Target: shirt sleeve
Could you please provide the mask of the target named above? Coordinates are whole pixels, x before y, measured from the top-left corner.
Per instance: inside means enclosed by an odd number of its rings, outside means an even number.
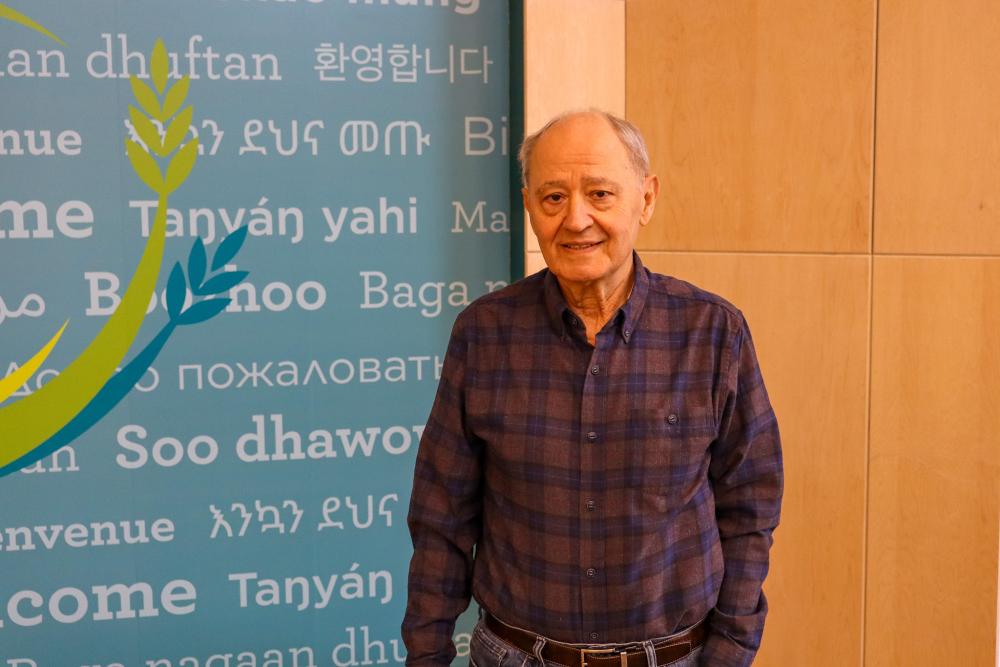
[[[447,351],[435,401],[419,445],[408,517],[408,525],[414,549],[409,569],[407,606],[402,626],[402,637],[407,649],[406,665],[447,666],[455,659],[456,651],[452,638],[457,617],[468,607],[470,601],[474,545],[481,535],[481,445],[466,430],[464,416],[464,391],[469,347],[463,313],[456,322]]]
[[[700,662],[707,667],[743,667],[751,665],[760,643],[768,604],[761,588],[768,571],[772,532],[778,523],[783,486],[782,459],[778,426],[762,378],[749,329],[744,317],[740,316],[740,327],[730,348],[728,368],[725,377],[719,435],[712,447],[709,475],[714,491],[717,521],[724,562],[724,574],[717,603],[709,618],[710,632]]]

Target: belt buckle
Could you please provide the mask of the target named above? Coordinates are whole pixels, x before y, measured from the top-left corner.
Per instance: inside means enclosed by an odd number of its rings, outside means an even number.
[[[587,667],[586,655],[589,653],[598,654],[612,654],[618,651],[618,649],[614,648],[592,649],[584,648],[580,650],[580,658],[579,667]],[[624,652],[620,653],[622,660],[623,667],[628,664]]]

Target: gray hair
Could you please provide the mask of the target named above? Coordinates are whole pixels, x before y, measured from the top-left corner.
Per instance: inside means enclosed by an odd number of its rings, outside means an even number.
[[[531,156],[538,140],[551,128],[562,121],[573,116],[590,113],[603,117],[612,127],[621,142],[625,148],[632,166],[642,179],[650,172],[648,153],[644,139],[638,127],[629,121],[603,110],[592,108],[587,110],[565,112],[551,119],[540,129],[526,137],[519,148],[518,155],[522,176],[522,186],[527,187],[529,165]]]

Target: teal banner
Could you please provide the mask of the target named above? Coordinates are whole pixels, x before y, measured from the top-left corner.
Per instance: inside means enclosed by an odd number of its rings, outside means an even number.
[[[406,656],[400,637],[411,545],[405,524],[415,455],[436,387],[451,324],[464,305],[510,282],[509,20],[507,3],[493,0],[151,0],[3,0],[0,11],[0,667],[338,667],[403,663]],[[472,609],[456,627],[457,662],[466,663]]]

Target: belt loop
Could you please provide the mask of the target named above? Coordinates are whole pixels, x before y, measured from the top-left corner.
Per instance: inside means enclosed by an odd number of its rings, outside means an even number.
[[[642,642],[642,645],[645,651],[647,662],[648,667],[657,667],[657,660],[653,646],[652,640],[647,640]]]
[[[536,636],[536,640],[533,649],[533,653],[538,661],[539,667],[544,667],[545,662],[542,656],[542,651],[546,643],[547,639],[541,636]]]

